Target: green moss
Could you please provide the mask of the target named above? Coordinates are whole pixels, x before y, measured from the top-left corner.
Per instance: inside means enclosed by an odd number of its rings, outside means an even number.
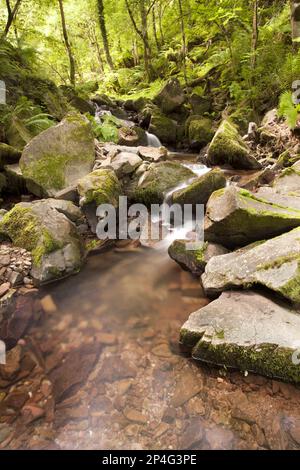
[[[218,169],[215,169],[198,178],[185,188],[174,193],[172,199],[174,203],[185,204],[206,204],[211,194],[221,188],[224,188],[226,185],[226,179],[222,172]]]
[[[200,340],[193,350],[193,358],[218,365],[223,365],[243,371],[251,371],[274,378],[279,378],[296,383],[300,383],[300,370],[299,365],[293,364],[292,359],[293,350],[286,348],[278,347],[272,344],[264,344],[257,346],[242,346],[235,344],[225,343],[216,335],[217,340],[214,342]]]
[[[32,253],[32,258],[35,265],[39,266],[44,255],[61,248],[62,245],[56,240],[46,228],[42,227],[38,218],[30,208],[23,207],[17,204],[13,209],[4,216],[0,223],[0,232],[9,237],[15,246],[23,248]]]
[[[114,172],[110,170],[104,169],[99,169],[101,170],[96,170],[80,180],[78,183],[78,189],[79,193],[83,199],[84,204],[95,202],[97,206],[107,203],[113,204],[114,206],[118,206],[118,199],[121,193],[121,186]]]
[[[189,139],[190,143],[196,143],[200,145],[198,146],[203,146],[210,142],[214,135],[214,131],[212,129],[212,121],[208,118],[203,118],[199,116],[193,116],[186,122],[187,131],[187,135]]]
[[[21,167],[24,177],[31,179],[42,187],[51,188],[57,190],[63,189],[65,185],[65,170],[68,164],[71,159],[68,155],[52,155],[46,154],[46,155],[27,166],[22,165]]]

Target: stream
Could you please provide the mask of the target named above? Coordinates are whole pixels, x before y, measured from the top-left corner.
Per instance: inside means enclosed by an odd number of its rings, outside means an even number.
[[[89,257],[83,270],[77,275],[44,288],[41,292],[42,303],[50,297],[52,304],[51,310],[39,325],[32,328],[30,334],[40,346],[45,357],[46,375],[51,379],[56,406],[52,418],[44,426],[51,428],[54,448],[69,449],[258,449],[298,448],[300,437],[293,431],[300,423],[300,391],[297,387],[250,374],[246,376],[237,371],[227,371],[194,362],[178,343],[178,331],[190,313],[210,303],[203,293],[197,278],[179,268],[167,255],[167,245],[179,235],[175,233],[157,249],[145,248],[133,241],[118,241],[110,251]],[[184,164],[200,175],[209,168],[184,160]],[[34,429],[34,438],[41,431]]]

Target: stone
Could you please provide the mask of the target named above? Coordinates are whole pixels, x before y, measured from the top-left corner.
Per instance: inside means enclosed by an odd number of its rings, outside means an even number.
[[[7,282],[0,285],[0,297],[3,297],[9,290],[11,286],[9,282]]]
[[[51,295],[49,294],[40,299],[40,302],[43,309],[47,314],[52,314],[56,312],[57,312],[57,307]]]
[[[147,424],[147,417],[137,410],[133,408],[126,407],[123,412],[125,417],[130,421],[132,421],[139,424]]]
[[[101,164],[100,169],[105,168],[111,168],[115,173],[118,178],[121,178],[125,176],[133,173],[144,161],[137,155],[133,153],[125,152],[121,152],[117,154],[117,155],[110,159],[109,158]]]
[[[202,245],[199,241],[199,249],[188,249],[188,244],[191,244],[191,241],[185,240],[175,240],[170,246],[168,250],[169,256],[175,261],[184,269],[190,271],[196,275],[200,275],[204,272],[207,262],[213,257],[221,255],[228,253],[228,250],[220,245],[215,244],[206,242],[202,243]]]
[[[82,241],[76,230],[75,225],[63,214],[54,208],[48,200],[41,200],[31,203],[20,203],[15,205],[13,209],[6,214],[0,223],[0,233],[7,237],[12,241],[14,245],[25,249],[31,252],[32,258],[32,266],[31,275],[37,283],[43,283],[69,275],[77,271],[81,266],[84,255],[84,250]]]
[[[213,193],[208,201],[204,225],[206,240],[220,244],[230,248],[244,245],[251,242],[265,239],[282,233],[300,225],[300,210],[280,205],[263,199],[255,194],[240,188],[231,186],[224,189],[219,190]]]
[[[25,423],[28,424],[33,422],[45,415],[45,410],[42,408],[33,404],[28,404],[23,407],[22,411],[22,415]]]
[[[208,161],[209,165],[229,165],[234,168],[239,169],[248,169],[250,170],[259,169],[261,166],[254,156],[251,156],[250,149],[240,136],[235,126],[228,120],[224,120],[217,131],[208,149]]]
[[[185,188],[175,191],[172,195],[172,201],[174,204],[178,204],[182,205],[187,204],[206,204],[209,198],[213,192],[226,186],[226,179],[222,171],[218,169],[214,169],[201,176],[196,179]]]
[[[182,106],[185,101],[185,96],[180,84],[177,78],[173,78],[167,82],[160,91],[154,99],[154,103],[158,105],[164,113],[168,114],[172,112],[181,106]]]
[[[4,365],[0,365],[0,378],[2,378],[5,380],[11,380],[15,378],[19,371],[21,366],[22,353],[22,349],[20,345],[17,345],[6,353],[6,364]]]
[[[233,288],[248,288],[255,285],[262,285],[274,291],[293,302],[300,302],[300,232],[300,228],[297,228],[276,238],[249,246],[234,252],[216,257],[210,259],[206,265],[205,272],[202,276],[202,284],[207,295],[212,296],[225,290]]]
[[[118,381],[122,379],[133,378],[137,375],[137,369],[130,364],[119,356],[109,356],[105,358],[103,364],[100,368],[97,380],[100,382],[111,382]]]
[[[276,193],[284,194],[292,196],[300,196],[300,169],[297,163],[295,165],[282,171],[280,175],[275,179],[272,186]]]
[[[102,204],[112,204],[114,207],[118,207],[119,197],[121,194],[121,186],[114,171],[110,169],[100,169],[94,171],[78,181],[77,189],[80,196],[80,205],[83,206],[87,204],[94,203],[98,206]]]
[[[4,423],[0,423],[0,444],[6,440],[10,435],[13,431],[13,429],[11,425]]]
[[[122,127],[118,130],[118,145],[123,146],[128,146],[135,147],[141,145],[146,145],[147,143],[147,139],[146,132],[141,128],[137,126],[130,127],[126,126]]]
[[[298,383],[300,382],[300,372],[299,365],[293,362],[292,354],[299,354],[300,340],[300,313],[287,304],[275,302],[268,297],[255,292],[231,291],[222,294],[219,298],[203,308],[193,313],[182,327],[180,337],[181,343],[192,350],[192,355],[194,359],[213,364],[261,374],[270,377]]]
[[[176,162],[161,162],[156,164],[151,164],[146,172],[142,176],[135,179],[129,190],[129,198],[137,202],[142,203],[148,206],[152,204],[160,204],[163,202],[167,192],[177,185],[196,176],[191,170]]]
[[[22,172],[18,163],[14,164],[6,165],[4,167],[4,173],[6,180],[6,187],[5,189],[7,193],[21,195],[27,192],[27,179],[23,176]]]
[[[196,149],[194,150],[199,150],[208,144],[212,139],[214,135],[214,132],[211,119],[196,115],[189,118],[186,123],[186,132],[191,148]]]
[[[175,385],[175,389],[170,401],[170,405],[176,408],[181,406],[196,395],[201,391],[203,387],[203,383],[200,377],[199,377],[191,370],[187,369],[181,371],[181,374]]]
[[[42,132],[28,143],[24,149],[20,161],[20,167],[24,177],[28,180],[27,183],[28,190],[39,197],[55,197],[58,192],[72,185],[92,170],[95,157],[94,139],[90,123],[83,115],[71,114],[58,124]]]
[[[138,153],[142,159],[148,162],[157,162],[161,161],[166,160],[166,159],[168,155],[168,150],[164,147],[162,146],[157,148],[155,147],[147,147],[139,146],[137,149]]]
[[[0,167],[5,164],[9,164],[16,163],[18,162],[21,156],[21,151],[11,146],[4,143],[0,142]]]
[[[83,346],[69,353],[63,363],[49,374],[49,378],[53,385],[53,393],[56,403],[61,401],[67,397],[76,393],[76,388],[85,381],[92,370],[100,351],[100,347],[95,345],[91,345],[87,346]]]
[[[200,445],[204,437],[204,423],[202,418],[196,417],[190,420],[187,426],[180,439],[179,445],[179,449],[186,450],[193,449]]]

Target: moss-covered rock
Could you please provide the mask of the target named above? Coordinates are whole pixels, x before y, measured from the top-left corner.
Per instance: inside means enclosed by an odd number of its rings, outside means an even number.
[[[189,118],[186,123],[186,132],[189,142],[190,146],[195,149],[200,149],[209,143],[212,139],[214,135],[214,132],[212,127],[212,123],[211,119],[195,115]]]
[[[291,309],[289,305],[279,304],[262,295],[252,292],[229,292],[223,294],[216,300],[205,307],[193,313],[182,327],[180,337],[181,343],[192,350],[192,355],[194,359],[220,366],[238,369],[244,372],[252,371],[273,378],[278,378],[296,383],[300,383],[300,368],[292,359],[293,353],[297,356],[300,340],[300,318],[298,311]]]
[[[257,169],[261,167],[256,158],[251,155],[250,150],[246,143],[243,141],[236,128],[229,120],[224,120],[217,131],[208,149],[208,161],[210,165],[229,165],[237,169]]]
[[[172,189],[181,183],[195,176],[195,175],[191,170],[176,162],[161,162],[157,164],[150,164],[149,169],[140,177],[136,177],[128,191],[128,195],[133,201],[142,203],[148,206],[152,204],[158,204],[162,203],[168,191]]]
[[[1,194],[6,187],[7,185],[7,181],[5,175],[2,173],[0,173],[0,196]]]
[[[150,132],[157,136],[162,143],[173,145],[177,143],[177,131],[178,127],[177,122],[169,118],[161,113],[156,112],[152,114],[149,129]]]
[[[206,204],[209,198],[213,192],[226,186],[226,179],[222,171],[218,169],[214,169],[196,179],[190,184],[185,188],[174,192],[172,196],[172,202],[177,203],[182,205],[187,204]]]
[[[4,143],[0,143],[0,168],[2,168],[4,164],[10,164],[18,162],[21,156],[21,151],[11,146]]]
[[[119,197],[121,194],[121,186],[114,171],[109,169],[98,169],[87,175],[78,181],[77,187],[80,198],[80,205],[83,206],[87,204],[94,203],[98,206],[102,204],[112,204],[114,207],[118,207]]]
[[[165,114],[170,113],[179,108],[185,101],[185,96],[178,79],[173,78],[167,82],[160,91],[154,99],[154,103],[158,105]]]
[[[53,196],[61,190],[74,184],[82,177],[90,172],[94,163],[95,155],[94,138],[89,121],[83,116],[75,114],[70,114],[59,124],[44,131],[37,136],[25,147],[20,160],[20,167],[24,175],[30,182],[28,188],[32,193],[40,197],[46,196]]]
[[[184,269],[190,271],[196,275],[201,275],[204,271],[205,267],[207,263],[212,257],[228,253],[228,250],[220,245],[215,244],[206,242],[202,243],[198,242],[199,247],[195,250],[194,244],[192,240],[175,240],[170,246],[168,250],[169,256],[175,261]]]
[[[300,227],[289,232],[267,241],[252,245],[229,254],[221,256],[216,259],[212,258],[206,266],[205,273],[202,277],[203,285],[208,295],[214,295],[225,290],[233,288],[248,288],[255,285],[262,285],[282,295],[293,302],[300,303]]]
[[[18,195],[27,194],[27,183],[26,178],[22,175],[22,171],[17,163],[13,164],[4,166],[4,174],[6,178],[7,184],[6,188],[6,192],[10,194]]]
[[[232,186],[215,192],[211,196],[208,202],[205,220],[205,236],[207,240],[230,247],[242,246],[253,241],[261,240],[275,236],[300,225],[300,210],[284,206],[265,200],[246,190]]]
[[[137,126],[133,126],[135,127],[121,127],[118,131],[118,145],[125,146],[131,146],[135,147],[141,145],[147,145],[147,141],[146,132],[141,128]]]
[[[0,223],[0,234],[12,241],[14,245],[23,248],[32,253],[33,268],[31,273],[36,282],[41,283],[47,282],[76,272],[81,266],[84,253],[82,243],[75,226],[61,211],[57,210],[50,200],[43,200],[30,203],[19,203],[10,211],[4,216]]]

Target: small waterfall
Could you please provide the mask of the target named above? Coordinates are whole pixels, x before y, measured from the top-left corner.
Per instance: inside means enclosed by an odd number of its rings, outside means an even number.
[[[95,119],[98,124],[101,124],[102,122],[101,116],[107,115],[111,116],[112,114],[109,110],[105,110],[100,107],[96,102],[95,107],[96,105],[95,115]]]
[[[147,141],[147,145],[150,147],[154,147],[158,148],[162,146],[161,142],[160,141],[157,136],[148,132],[146,132]]]

